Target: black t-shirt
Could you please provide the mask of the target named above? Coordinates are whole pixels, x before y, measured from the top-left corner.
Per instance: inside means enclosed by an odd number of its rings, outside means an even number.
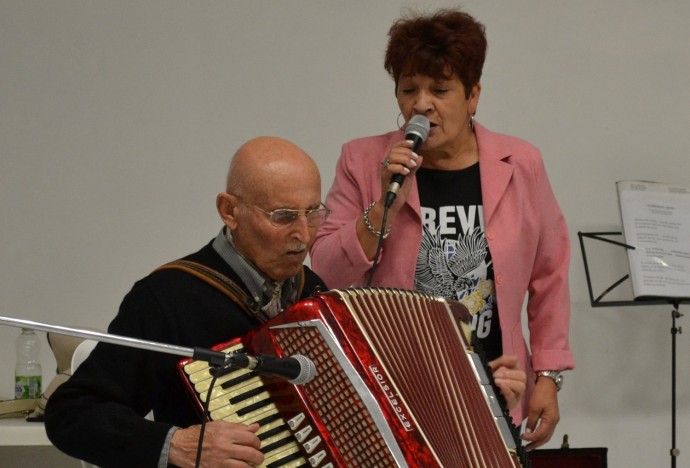
[[[420,168],[416,174],[421,207],[423,233],[415,275],[415,290],[433,295],[458,300],[468,308],[473,317],[472,326],[488,359],[494,359],[502,354],[501,334],[496,301],[493,266],[485,235],[485,228],[479,170],[479,162],[468,168],[460,170],[448,171]]]

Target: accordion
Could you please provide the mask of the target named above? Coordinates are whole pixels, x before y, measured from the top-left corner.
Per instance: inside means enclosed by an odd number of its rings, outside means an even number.
[[[214,346],[216,351],[272,354],[280,356],[304,355],[315,363],[317,375],[305,385],[292,385],[276,377],[260,376],[247,369],[233,368],[215,375],[207,362],[185,358],[179,364],[179,371],[200,410],[208,400],[207,419],[260,424],[259,436],[267,467],[480,467],[520,467],[527,463],[517,433],[500,398],[494,391],[488,369],[470,344],[469,313],[461,303],[409,291],[390,289],[350,289],[329,291],[294,304],[278,316],[245,336]]]

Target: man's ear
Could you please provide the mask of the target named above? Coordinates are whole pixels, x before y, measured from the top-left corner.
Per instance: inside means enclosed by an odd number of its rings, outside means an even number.
[[[237,216],[238,202],[237,197],[226,192],[223,192],[218,194],[216,201],[216,207],[222,221],[229,229],[234,230],[237,225]]]

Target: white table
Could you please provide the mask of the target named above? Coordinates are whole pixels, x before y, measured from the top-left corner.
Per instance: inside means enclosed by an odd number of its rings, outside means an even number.
[[[44,424],[41,422],[28,422],[23,418],[5,418],[0,420],[0,446],[38,446],[52,445],[45,432]]]

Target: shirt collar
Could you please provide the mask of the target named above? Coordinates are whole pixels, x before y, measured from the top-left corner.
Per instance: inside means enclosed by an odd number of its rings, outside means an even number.
[[[276,286],[280,286],[281,292],[281,309],[296,301],[296,292],[297,276],[289,278],[281,283],[277,283],[273,281],[264,274],[251,262],[239,253],[234,245],[231,232],[225,227],[223,227],[212,243],[214,249],[238,275],[249,291],[254,303],[255,310],[259,310],[268,304],[272,297],[272,294]]]

